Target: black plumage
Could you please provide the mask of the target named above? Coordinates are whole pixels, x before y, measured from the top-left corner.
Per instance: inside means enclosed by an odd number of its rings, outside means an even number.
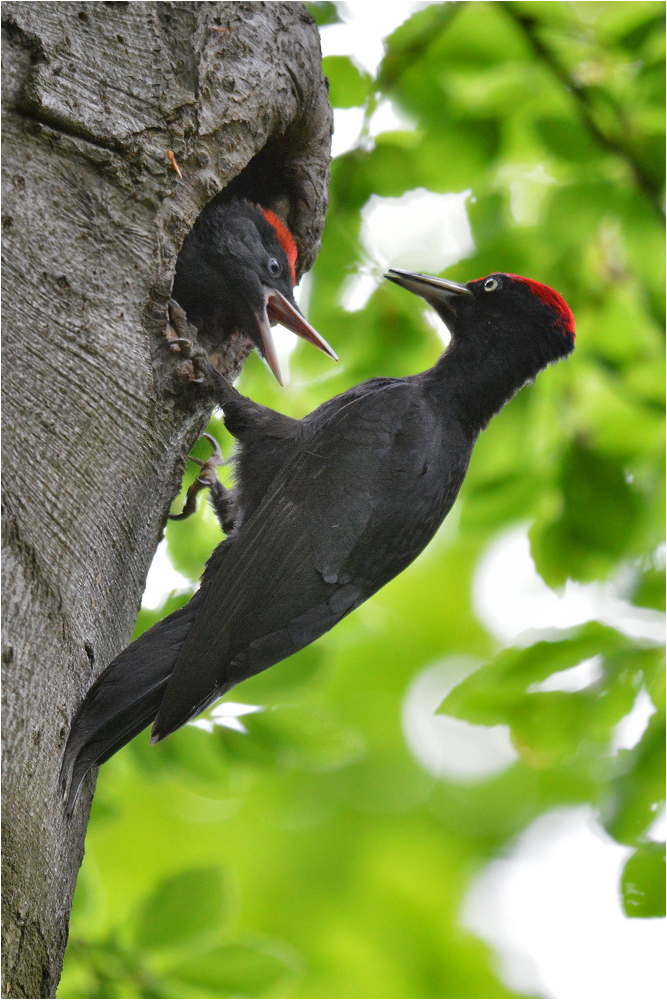
[[[111,664],[92,687],[74,719],[63,763],[63,784],[69,784],[69,810],[88,768],[105,760],[145,726],[153,722],[152,743],[163,739],[244,679],[280,661],[322,635],[413,561],[436,532],[458,495],[477,436],[496,412],[545,366],[567,355],[574,347],[574,319],[564,300],[546,286],[509,274],[496,274],[464,284],[394,270],[386,277],[428,300],[451,327],[452,341],[433,369],[405,378],[373,378],[324,403],[302,420],[293,420],[239,395],[206,359],[197,362],[223,409],[227,428],[239,441],[233,529],[210,558],[197,593],[188,604],[142,635]]]
[[[297,255],[296,243],[284,222],[272,211],[244,200],[235,199],[225,202],[212,202],[203,210],[185,241],[177,261],[172,296],[185,312],[190,323],[197,327],[200,340],[209,352],[215,353],[236,333],[250,338],[280,383],[281,376],[270,327],[272,322],[279,322],[336,360],[338,356],[299,312],[293,293]]]

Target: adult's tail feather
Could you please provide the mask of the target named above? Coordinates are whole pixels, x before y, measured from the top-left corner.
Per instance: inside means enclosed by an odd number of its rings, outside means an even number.
[[[155,719],[167,684],[182,645],[193,622],[202,593],[201,589],[189,603],[149,629],[122,652],[104,671],[89,691],[74,717],[64,754],[60,777],[63,795],[67,795],[66,815],[72,815],[82,781],[90,768],[105,761]]]

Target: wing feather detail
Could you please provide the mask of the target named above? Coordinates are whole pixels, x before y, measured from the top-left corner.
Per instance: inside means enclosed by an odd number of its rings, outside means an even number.
[[[415,386],[402,381],[352,399],[297,443],[271,484],[258,510],[216,554],[215,576],[208,583],[206,597],[176,661],[153,730],[153,739],[160,740],[216,699],[219,692],[281,660],[323,634],[385,582],[415,557],[410,547],[390,556],[389,573],[366,572],[363,558],[355,558],[355,549],[371,550],[388,526],[401,533],[404,524],[423,514],[409,497],[418,464],[424,460],[424,445],[429,452],[439,447],[433,421],[415,398]]]

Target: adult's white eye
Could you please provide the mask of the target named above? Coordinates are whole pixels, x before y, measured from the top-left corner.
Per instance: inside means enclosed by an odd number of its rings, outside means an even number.
[[[280,263],[274,258],[270,258],[268,262],[268,269],[270,274],[274,277],[278,276],[281,272],[282,269]]]
[[[499,283],[497,279],[491,277],[486,279],[483,287],[486,292],[493,292],[499,287]]]

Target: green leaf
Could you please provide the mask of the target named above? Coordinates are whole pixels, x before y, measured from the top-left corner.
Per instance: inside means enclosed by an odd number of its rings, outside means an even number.
[[[584,163],[588,163],[597,153],[590,134],[578,119],[563,117],[546,117],[537,121],[535,125],[536,130],[549,152],[563,158],[567,162],[571,161]]]
[[[337,5],[333,2],[329,2],[329,0],[307,0],[305,5],[315,20],[318,27],[323,27],[332,24],[340,23],[340,18],[338,12]]]
[[[191,793],[218,800],[228,799],[232,795],[231,786],[234,776],[230,771],[226,741],[229,734],[217,727],[210,733],[194,725],[186,725],[156,746],[150,746],[145,733],[134,739],[130,745],[133,759],[144,772],[148,780],[154,779],[161,774],[165,775],[187,787]]]
[[[632,602],[639,607],[651,608],[660,611],[665,611],[665,599],[666,591],[665,570],[649,567],[639,574],[631,593]]]
[[[563,766],[579,757],[584,769],[599,767],[605,757],[616,726],[632,708],[645,671],[649,673],[659,652],[596,623],[590,623],[576,631],[573,637],[557,641],[537,643],[526,649],[509,649],[467,678],[448,695],[439,710],[481,725],[508,724],[511,728],[513,743],[527,765],[542,769]],[[547,678],[577,665],[595,656],[600,657],[604,676],[601,680],[578,692],[540,690],[537,686]]]
[[[378,82],[384,88],[389,88],[397,83],[404,72],[423,62],[430,47],[439,36],[444,34],[460,4],[452,3],[435,3],[429,5],[399,26],[387,41],[387,52],[382,64]]]
[[[364,105],[372,90],[372,81],[369,75],[358,68],[348,56],[328,56],[323,59],[323,71],[329,82],[329,97],[333,107],[346,108]]]
[[[248,735],[228,731],[220,733],[220,738],[225,740],[228,752],[238,761],[245,760],[250,763],[290,770],[296,768],[308,771],[325,772],[343,767],[358,757],[361,750],[361,742],[354,730],[337,722],[326,710],[305,704],[297,707],[283,707],[261,713],[245,716],[243,720],[248,730]]]
[[[629,640],[614,630],[594,622],[583,626],[560,639],[538,642],[527,648],[510,648],[500,653],[497,657],[468,677],[450,692],[438,711],[478,724],[493,725],[507,721],[507,712],[513,705],[534,699],[528,691],[529,686],[542,682],[552,675],[575,666],[599,654],[613,655],[628,647]]]
[[[559,482],[562,506],[559,517],[545,524],[536,523],[530,533],[532,553],[538,572],[551,587],[561,586],[569,579],[588,581],[606,575],[619,558],[632,551],[642,509],[641,498],[628,480],[621,461],[595,451],[576,441],[564,457]]]
[[[664,800],[665,748],[665,714],[662,710],[651,716],[646,730],[637,746],[630,750],[621,750],[618,755],[608,793],[603,804],[601,814],[606,829],[618,842],[636,846],[658,816]]]
[[[648,843],[640,846],[625,864],[621,880],[621,888],[624,910],[627,917],[644,918],[665,917],[666,896],[665,889],[665,843]]]
[[[137,944],[140,948],[159,949],[183,945],[219,929],[225,916],[225,903],[221,873],[217,867],[204,867],[186,870],[165,879],[144,902],[138,914]]]
[[[166,975],[183,987],[183,991],[175,993],[175,997],[196,996],[195,991],[204,991],[204,996],[243,998],[256,998],[264,996],[280,982],[292,974],[293,969],[282,955],[273,953],[274,949],[252,943],[236,943],[217,947],[202,955],[198,955],[196,961],[181,964],[170,968]]]

